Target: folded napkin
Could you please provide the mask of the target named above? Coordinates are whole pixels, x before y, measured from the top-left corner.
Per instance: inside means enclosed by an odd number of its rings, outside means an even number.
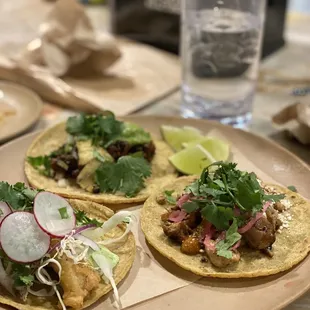
[[[121,57],[121,53],[114,39],[107,34],[103,36],[97,37],[90,20],[85,11],[83,6],[79,4],[76,0],[59,0],[55,4],[52,10],[43,24],[39,27],[39,37],[28,44],[26,48],[17,59],[18,64],[24,68],[30,67],[34,65],[46,67],[54,76],[61,77],[67,75],[78,75],[82,77],[92,74],[101,74]]]
[[[307,96],[295,103],[285,108],[273,116],[272,120],[274,124],[279,125],[289,132],[289,134],[295,138],[301,143],[306,145],[310,145],[310,97]]]

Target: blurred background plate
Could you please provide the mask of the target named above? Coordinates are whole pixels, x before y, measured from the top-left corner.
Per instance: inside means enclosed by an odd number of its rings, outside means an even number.
[[[12,83],[0,82],[0,144],[24,132],[37,122],[40,116],[42,108],[42,101],[35,93],[24,87]]]

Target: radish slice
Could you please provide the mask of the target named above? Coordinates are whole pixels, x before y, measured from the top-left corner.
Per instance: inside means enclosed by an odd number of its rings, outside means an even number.
[[[0,224],[6,216],[11,213],[12,213],[12,211],[8,204],[5,202],[0,202]]]
[[[76,220],[73,208],[70,205],[65,199],[59,196],[49,192],[41,192],[36,195],[34,202],[34,215],[37,222],[42,229],[47,233],[54,237],[63,237],[68,234],[74,229],[76,224]]]
[[[34,215],[28,212],[15,212],[8,215],[3,221],[1,226],[0,239],[3,250],[11,260],[22,263],[28,263],[36,261],[43,257],[48,251],[50,244],[50,236],[43,231],[38,225],[34,217]]]

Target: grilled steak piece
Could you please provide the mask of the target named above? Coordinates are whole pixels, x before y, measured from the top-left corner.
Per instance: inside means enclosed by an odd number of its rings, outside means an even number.
[[[245,233],[243,235],[249,246],[254,249],[264,249],[270,247],[275,241],[276,240],[275,235],[275,230],[274,226],[270,221],[269,223],[268,218],[263,216],[255,223],[251,229],[250,229]]]
[[[148,142],[150,143],[131,146],[128,142],[124,141],[116,141],[108,146],[107,149],[108,153],[116,160],[122,156],[139,152],[142,152],[145,159],[150,162],[153,158],[155,153],[155,146],[153,142],[153,141]]]
[[[240,258],[240,253],[236,250],[233,251],[232,258],[229,259],[222,256],[217,255],[217,252],[215,248],[216,244],[216,242],[212,240],[211,240],[208,246],[205,246],[205,250],[208,258],[213,265],[217,267],[222,268],[232,264],[235,263],[239,262]]]
[[[280,223],[276,220],[278,220],[278,213],[271,205],[266,211],[266,215],[269,222],[273,225],[275,231],[276,230],[279,228],[278,223]]]
[[[275,209],[279,212],[281,212],[285,211],[285,206],[279,201],[277,201],[276,203],[275,201],[274,208]]]
[[[173,223],[169,221],[164,221],[166,222],[162,222],[162,227],[164,232],[167,236],[173,240],[179,242],[177,243],[182,243],[182,241],[188,238],[193,232],[193,230],[184,222],[177,223]]]
[[[52,155],[51,162],[51,168],[55,171],[55,175],[62,175],[66,178],[73,178],[75,179],[79,173],[78,158],[79,160],[78,155],[77,149],[74,145],[70,150],[70,152],[68,153],[63,153]]]
[[[121,157],[127,155],[128,155],[129,152],[131,147],[129,143],[125,141],[116,141],[108,146],[107,149],[108,153],[116,160]]]
[[[197,227],[201,222],[201,216],[199,212],[193,212],[187,215],[183,221],[176,223],[173,222],[169,220],[169,217],[173,210],[170,211],[165,213],[161,216],[163,230],[166,235],[172,239],[180,243],[193,233],[193,229],[197,228]]]

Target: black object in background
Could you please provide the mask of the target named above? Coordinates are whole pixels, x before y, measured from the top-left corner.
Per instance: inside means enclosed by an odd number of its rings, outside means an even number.
[[[176,54],[179,52],[180,20],[178,13],[164,12],[150,9],[145,5],[149,0],[110,0],[109,3],[111,8],[112,14],[111,24],[112,32],[118,35],[124,36],[134,40],[142,42]],[[268,0],[268,5],[266,15],[263,43],[262,58],[277,50],[284,45],[284,30],[287,2],[287,0]],[[156,0],[162,2],[176,2],[172,0]]]

